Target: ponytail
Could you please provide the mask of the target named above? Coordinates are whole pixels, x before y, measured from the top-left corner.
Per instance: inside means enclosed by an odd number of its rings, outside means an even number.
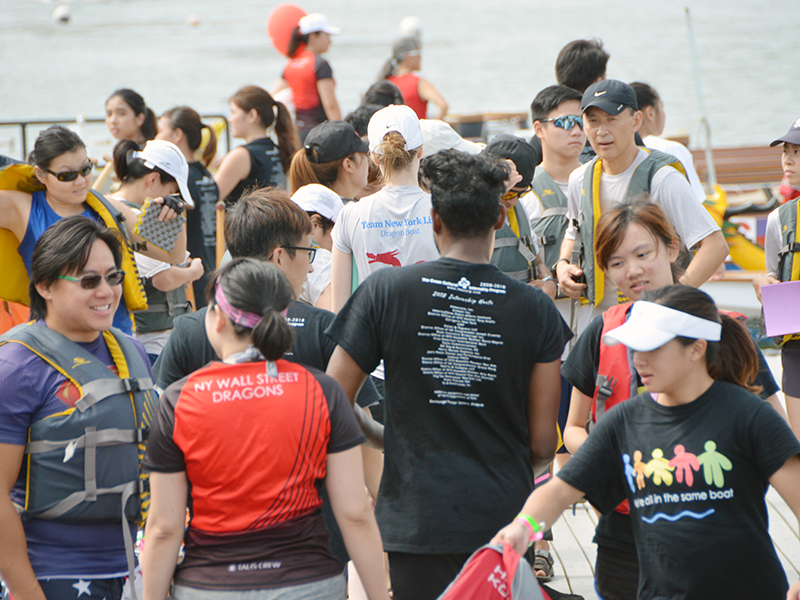
[[[140,129],[142,135],[145,141],[154,140],[158,132],[157,118],[155,112],[149,107],[145,107],[145,120]]]
[[[298,51],[307,44],[309,38],[309,34],[303,36],[300,32],[299,24],[293,29],[287,50],[287,55],[289,59],[294,58]]]
[[[302,187],[309,184],[320,184],[330,188],[335,182],[338,177],[340,168],[345,158],[322,163],[316,163],[309,160],[309,153],[316,153],[312,148],[305,147],[298,150],[292,158],[287,177],[290,194]]]
[[[273,264],[250,258],[237,258],[223,266],[209,283],[206,289],[206,296],[210,307],[218,305],[217,296],[220,287],[227,306],[219,307],[232,321],[235,334],[240,337],[250,337],[255,347],[259,350],[266,360],[273,361],[282,357],[291,347],[293,339],[293,330],[284,317],[282,313],[294,299],[293,291],[285,275]],[[237,323],[229,313],[231,308],[252,322],[258,319],[253,327]]]
[[[300,140],[288,109],[281,102],[277,102],[265,89],[250,84],[238,90],[229,100],[245,112],[256,110],[264,128],[268,129],[274,126],[275,133],[278,140],[279,155],[284,172],[289,171],[292,156],[300,146]]]
[[[709,374],[713,379],[732,383],[745,388],[752,392],[757,393],[761,392],[761,387],[753,385],[759,372],[759,361],[757,352],[752,338],[743,325],[736,319],[724,313],[719,313],[722,330],[720,342],[709,342],[706,359]]]
[[[178,106],[165,111],[161,117],[168,119],[169,127],[173,130],[179,129],[183,132],[190,150],[195,154],[202,144],[202,130],[207,128],[209,137],[207,142],[202,152],[202,162],[206,167],[210,165],[217,152],[217,137],[214,128],[202,122],[199,114],[193,109],[187,106]]]
[[[115,174],[118,181],[125,182],[131,175],[131,170],[138,171],[135,166],[131,169],[133,163],[132,152],[141,150],[140,144],[132,140],[123,139],[116,144],[113,151],[113,161]],[[141,168],[146,169],[142,162]],[[138,177],[133,177],[133,179],[138,179]]]
[[[299,136],[289,111],[283,103],[274,101],[275,106],[277,106],[277,117],[275,125],[275,130],[278,140],[278,146],[280,159],[285,173],[289,170],[291,161],[294,154],[301,147]]]
[[[391,180],[393,174],[403,170],[408,170],[413,161],[419,152],[419,148],[409,150],[405,150],[406,140],[398,131],[390,131],[383,138],[379,146],[381,153],[373,153],[373,155],[380,165],[385,180]]]
[[[681,285],[673,285],[643,294],[643,299],[710,321],[721,323],[722,327],[720,342],[707,341],[706,362],[708,373],[713,379],[734,384],[757,393],[761,388],[753,385],[759,370],[759,358],[753,340],[742,324],[727,314],[720,313],[711,297],[704,292],[693,287]],[[680,336],[675,339],[685,346],[691,345],[697,339]]]
[[[393,57],[385,62],[379,73],[378,80],[384,80],[396,74],[398,66],[396,59]]]

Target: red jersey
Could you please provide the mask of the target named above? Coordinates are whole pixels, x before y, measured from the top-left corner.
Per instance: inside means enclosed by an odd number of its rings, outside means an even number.
[[[413,109],[419,119],[423,119],[427,118],[427,102],[420,97],[418,90],[420,78],[412,72],[397,76],[391,76],[387,79],[395,84],[400,90],[406,105]]]

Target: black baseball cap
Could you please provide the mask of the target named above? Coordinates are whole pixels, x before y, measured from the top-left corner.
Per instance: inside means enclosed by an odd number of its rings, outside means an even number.
[[[610,115],[619,115],[627,106],[638,111],[638,104],[635,92],[631,86],[624,82],[618,80],[606,79],[595,83],[587,88],[583,95],[581,103],[581,109],[583,113],[590,107],[594,106],[599,108]]]
[[[351,155],[356,152],[368,153],[369,145],[359,137],[353,126],[343,121],[326,121],[310,130],[304,142],[304,147],[309,161],[315,163],[323,163],[342,159]]]
[[[783,137],[776,140],[771,143],[770,148],[784,142],[796,145],[800,145],[800,118],[798,118],[789,130]]]
[[[527,187],[531,184],[536,166],[541,160],[537,153],[536,149],[523,139],[509,134],[497,134],[487,145],[480,154],[495,156],[513,161],[517,171],[523,178],[515,187]]]

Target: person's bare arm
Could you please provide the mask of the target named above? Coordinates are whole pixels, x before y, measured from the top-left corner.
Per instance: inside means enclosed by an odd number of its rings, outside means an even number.
[[[214,176],[219,192],[219,198],[223,200],[228,197],[237,185],[241,181],[249,175],[251,168],[251,161],[250,156],[247,150],[240,146],[232,150],[225,156],[217,172]]]
[[[547,469],[554,458],[558,443],[557,420],[560,397],[561,380],[560,375],[560,359],[547,363],[536,363],[533,367],[529,384],[528,399],[528,420],[530,435],[531,454],[534,472],[538,473]]]
[[[27,553],[26,539],[21,520],[9,496],[19,475],[24,455],[24,445],[0,444],[0,572],[15,600],[45,600],[44,594],[36,578]]]
[[[333,512],[340,529],[348,552],[355,565],[369,600],[388,600],[388,590],[386,584],[381,537],[365,487],[360,454],[357,447],[345,451],[327,455],[327,473],[325,481]]]
[[[588,436],[585,426],[591,415],[592,398],[580,392],[577,388],[573,386],[571,395],[569,411],[563,437],[564,444],[571,454],[575,454]]]
[[[0,190],[0,228],[8,229],[13,233],[20,243],[25,236],[32,204],[32,198],[31,194],[14,190]]]
[[[544,522],[548,528],[554,524],[565,508],[581,499],[585,494],[557,477],[535,490],[528,498],[520,512],[530,516],[538,523]],[[497,533],[491,541],[492,544],[499,544],[508,543],[520,554],[524,554],[528,547],[531,532],[522,524],[517,522],[512,522]]]
[[[794,512],[796,519],[800,520],[800,456],[796,455],[788,459],[781,468],[777,471],[769,478],[769,482],[778,492],[793,512]],[[800,582],[796,582],[789,590],[787,594],[787,600],[800,600]]]
[[[332,251],[331,274],[331,311],[335,313],[339,312],[349,299],[352,287],[352,254],[343,252],[334,247]]]
[[[185,472],[175,473],[158,473],[154,472],[150,474],[151,497],[151,506],[145,530],[146,541],[141,557],[141,565],[144,583],[143,600],[164,600],[169,592],[169,587],[176,567],[179,550],[183,539],[186,514],[188,487],[188,480]]]
[[[345,392],[353,407],[356,418],[366,437],[368,446],[377,449],[383,449],[383,426],[377,422],[354,402],[367,376],[367,375],[346,351],[342,347],[337,345],[329,361],[326,372],[338,382]]]
[[[432,83],[425,79],[420,78],[418,82],[418,94],[422,100],[432,102],[437,105],[438,111],[435,119],[443,120],[447,114],[449,107],[447,102],[439,91],[435,87]]]
[[[697,252],[683,274],[679,279],[679,283],[694,287],[698,287],[707,281],[716,271],[728,255],[729,249],[721,231],[715,231],[699,242]]]
[[[330,283],[323,291],[318,298],[315,307],[330,311],[331,311],[332,307],[332,286]]]
[[[204,269],[201,258],[194,258],[188,267],[173,266],[154,275],[151,279],[155,288],[164,292],[168,292],[174,290],[187,283],[193,282],[201,278],[204,273]]]
[[[335,84],[332,78],[317,80],[317,88],[323,109],[328,120],[342,120],[342,114],[335,93]]]

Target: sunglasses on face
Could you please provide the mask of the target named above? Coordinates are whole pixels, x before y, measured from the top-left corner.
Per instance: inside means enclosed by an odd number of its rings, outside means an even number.
[[[510,190],[501,196],[501,199],[506,200],[511,200],[517,197],[519,197],[529,192],[532,188],[531,186],[527,186],[527,187],[521,190],[516,190],[514,189]]]
[[[57,278],[80,283],[81,288],[89,290],[98,288],[102,280],[105,279],[109,286],[117,286],[121,285],[126,274],[123,270],[117,270],[109,274],[105,275],[94,274],[90,275],[85,275],[79,278],[61,275]]]
[[[59,182],[71,182],[77,179],[79,176],[83,177],[87,177],[92,173],[93,165],[91,162],[79,170],[64,171],[56,173],[48,169],[41,169],[44,171],[56,177]]]
[[[566,115],[568,116],[563,116],[552,119],[540,119],[540,122],[552,122],[554,126],[569,131],[577,125],[583,131],[582,117],[573,115]]]
[[[308,252],[308,259],[309,263],[313,263],[316,253],[317,249],[315,248],[304,247],[290,246],[283,246],[284,249],[304,250]]]

